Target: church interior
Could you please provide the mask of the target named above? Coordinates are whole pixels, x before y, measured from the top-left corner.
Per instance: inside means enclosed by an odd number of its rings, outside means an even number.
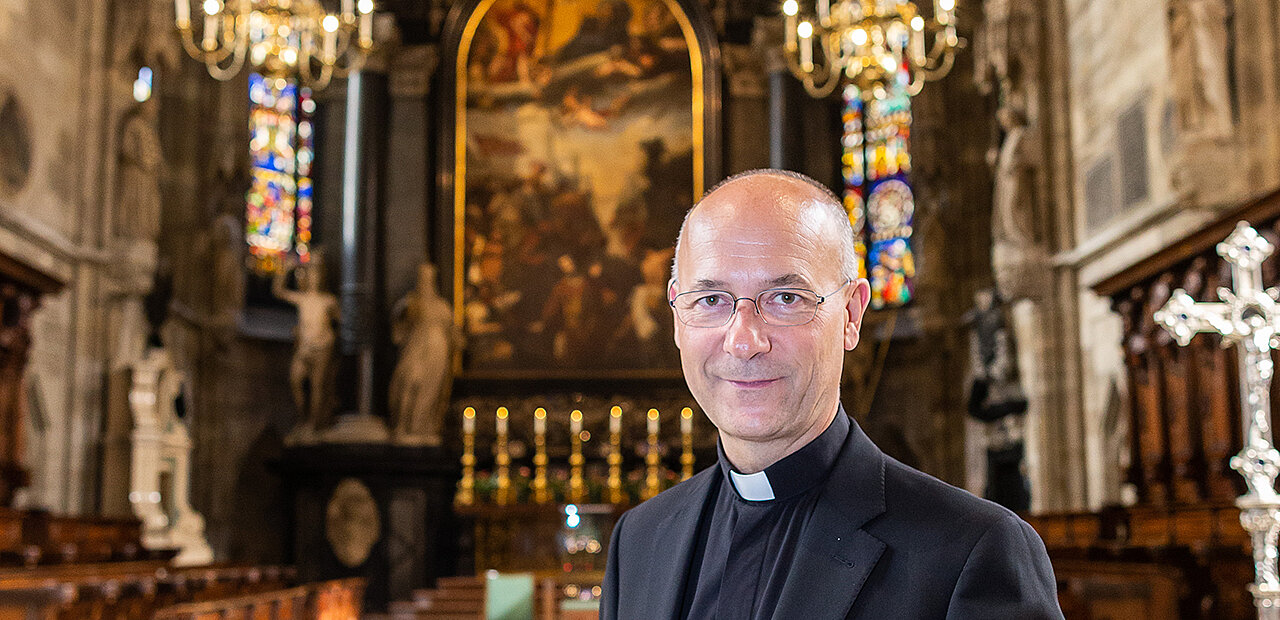
[[[667,294],[675,236],[690,205],[725,176],[762,167],[795,170],[823,183],[844,202],[872,294],[859,345],[845,356],[840,397],[845,411],[890,457],[1019,512],[1046,543],[1066,618],[1250,618],[1280,604],[1276,549],[1280,455],[1271,444],[1272,349],[1278,347],[1280,196],[1280,0],[0,0],[0,618],[487,618],[596,619],[610,532],[620,513],[717,462],[716,432],[683,381]]]

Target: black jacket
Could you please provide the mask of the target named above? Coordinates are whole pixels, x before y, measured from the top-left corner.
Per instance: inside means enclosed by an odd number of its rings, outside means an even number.
[[[1056,582],[1043,542],[1031,527],[1012,512],[902,464],[880,452],[855,422],[803,534],[794,564],[772,618],[785,620],[888,619],[1022,619],[1063,618],[1056,599]],[[715,465],[622,515],[612,533],[600,611],[602,620],[656,620],[678,617],[701,512],[721,483],[722,471]]]

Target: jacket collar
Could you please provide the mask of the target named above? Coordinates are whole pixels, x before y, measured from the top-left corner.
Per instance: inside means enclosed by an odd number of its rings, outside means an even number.
[[[793,568],[784,585],[774,618],[804,618],[808,620],[833,620],[845,618],[864,583],[884,550],[884,543],[862,530],[862,526],[885,511],[884,483],[885,457],[851,418],[851,428],[797,547]],[[696,542],[700,516],[710,505],[723,479],[722,469],[713,465],[684,483],[691,485],[688,501],[664,519],[653,534],[650,558],[654,566],[665,564],[675,569],[659,572],[648,581],[644,600],[653,601],[653,617],[678,618],[681,610],[686,580]],[[664,556],[674,556],[670,563],[659,559]],[[813,592],[825,592],[824,596],[814,596]],[[838,415],[846,415],[842,407]]]
[[[724,451],[722,442],[717,441],[719,464],[723,475],[730,479],[732,489],[739,498],[747,501],[760,502],[789,499],[801,495],[824,481],[834,465],[846,442],[851,420],[839,410],[825,430],[806,445],[760,471],[752,474],[742,474],[733,469]]]
[[[831,620],[845,618],[862,587],[884,550],[885,544],[862,529],[865,524],[885,511],[885,494],[884,485],[885,457],[856,423],[850,420],[852,427],[797,547],[793,568],[784,585],[773,618],[805,618],[809,620]],[[824,592],[824,597],[813,596],[813,592]],[[846,415],[842,407],[839,415]]]

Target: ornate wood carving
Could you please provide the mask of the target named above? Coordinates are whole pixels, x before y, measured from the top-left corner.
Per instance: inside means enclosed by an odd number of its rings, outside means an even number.
[[[55,278],[13,257],[0,253],[0,506],[7,507],[11,505],[14,492],[28,483],[28,474],[21,462],[24,444],[23,432],[25,416],[24,375],[32,338],[30,328],[32,316],[38,306],[42,295],[56,292],[62,288],[62,283]]]

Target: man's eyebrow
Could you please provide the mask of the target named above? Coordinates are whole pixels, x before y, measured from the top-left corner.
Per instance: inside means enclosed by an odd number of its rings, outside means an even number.
[[[770,282],[771,287],[791,287],[803,285],[808,287],[809,283],[806,278],[798,274],[790,273],[773,279]]]
[[[693,284],[696,290],[717,289],[723,289],[725,285],[725,282],[717,280],[703,278],[695,280]]]

